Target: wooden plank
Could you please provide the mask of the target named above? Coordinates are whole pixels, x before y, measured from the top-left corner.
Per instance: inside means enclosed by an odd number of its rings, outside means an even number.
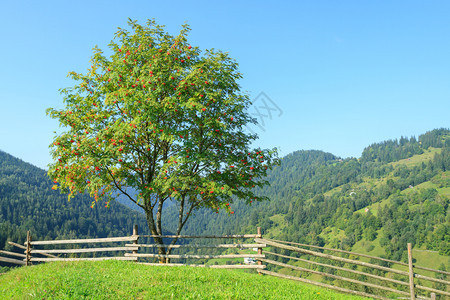
[[[370,255],[353,252],[343,250],[310,245],[300,243],[290,242],[273,239],[269,239],[269,240],[282,243],[301,246],[306,247],[325,250],[343,253],[358,256],[369,258],[396,264],[404,266],[408,266],[408,264],[400,261],[391,260]],[[414,268],[429,271],[443,274],[450,275],[450,272],[446,271],[438,270],[421,266],[415,265],[414,264]]]
[[[13,242],[8,241],[9,244],[25,250],[28,249],[24,246]],[[58,256],[50,255],[52,254],[41,253],[41,255],[48,256],[48,257],[52,257],[56,258]]]
[[[277,273],[265,270],[259,270],[260,273],[276,277],[293,280],[302,282],[319,286],[326,288],[336,290],[345,293],[357,295],[372,298],[386,300],[390,300],[390,298],[386,298],[381,296],[365,293],[363,292],[355,291],[339,287],[322,283],[302,278]]]
[[[283,249],[289,250],[297,252],[311,255],[319,257],[327,258],[327,259],[339,261],[347,263],[355,264],[371,268],[373,268],[402,275],[409,276],[408,272],[402,271],[373,264],[344,258],[331,255],[313,251],[295,247],[291,246],[284,245],[279,243],[264,239],[255,239],[255,242],[260,243],[265,243],[270,246]]]
[[[286,268],[290,268],[295,270],[302,271],[310,273],[328,277],[357,284],[370,287],[384,290],[403,295],[409,295],[409,293],[384,286],[382,286],[370,283],[357,280],[339,276],[330,274],[323,272],[316,271],[305,268],[300,267],[282,263],[280,262],[275,261],[266,259],[259,259],[263,262],[280,266]]]
[[[305,259],[298,258],[271,252],[269,251],[265,251],[265,254],[275,255],[276,256],[290,259],[321,266],[326,267],[332,268],[343,271],[352,273],[369,277],[402,285],[409,286],[409,283],[407,282],[397,280],[372,274],[360,271],[350,269],[336,266],[317,262]]]
[[[12,242],[8,242],[9,244],[25,250],[27,249],[26,247],[16,243]],[[41,253],[41,255],[45,255],[44,256],[56,258],[57,256],[45,253]]]
[[[58,254],[69,253],[86,253],[101,252],[122,251],[129,251],[136,250],[136,251],[140,248],[136,247],[106,247],[104,248],[93,248],[71,249],[66,249],[44,250],[31,250],[31,253],[34,254],[56,253]]]
[[[2,257],[0,257],[0,261],[14,264],[22,265],[26,265],[26,262],[25,262],[21,260],[14,259]]]
[[[187,264],[167,263],[169,264],[161,263],[138,263],[141,264],[153,266],[176,266],[197,267],[213,268],[224,269],[263,269],[267,267],[264,265],[212,265],[192,264]]]
[[[244,234],[242,235],[226,235],[218,236],[214,235],[204,236],[181,235],[139,235],[139,237],[150,237],[155,238],[153,237],[168,238],[218,238],[216,239],[225,238],[223,239],[230,238],[256,238],[260,236],[256,234]]]
[[[427,280],[440,283],[448,285],[450,285],[450,281],[443,280],[439,279],[426,276],[418,274],[414,274],[414,277],[421,279]]]
[[[36,258],[35,257],[31,258],[32,263],[33,262],[45,262],[66,261],[93,261],[114,260],[120,260],[131,261],[135,261],[138,259],[135,257],[107,257],[87,258]]]
[[[266,267],[266,265],[259,265],[255,264],[253,265],[211,265],[207,266],[210,268],[227,269],[265,269]]]
[[[24,250],[26,250],[26,247],[22,245],[9,241],[8,240],[8,244],[15,246]]]
[[[435,289],[419,285],[415,285],[416,289],[420,289],[432,292],[432,294],[434,293],[438,293],[443,295],[450,296],[450,293],[445,291]]]
[[[187,258],[198,259],[205,259],[224,258],[243,258],[247,257],[252,258],[264,258],[265,256],[266,255],[252,254],[237,254],[215,255],[171,255],[149,254],[141,254],[125,253],[125,256],[130,257],[140,257],[161,258],[161,257],[168,258],[184,258],[189,259]]]
[[[374,259],[397,264],[405,266],[408,266],[408,264],[400,261],[391,260],[374,256],[349,251],[338,249],[329,248],[317,246],[304,244],[301,243],[289,242],[273,239],[269,239],[272,241],[288,244],[296,245],[306,247],[317,249],[332,251],[342,253],[358,256]]]
[[[169,245],[165,247],[168,248],[218,248],[253,248],[264,247],[268,246],[265,244],[219,244],[217,245]],[[136,246],[146,248],[155,248],[160,246],[157,244],[127,244],[124,246],[130,247],[134,247]]]
[[[138,264],[153,266],[165,266],[170,267],[183,266],[190,267],[188,266],[199,267],[207,267],[204,265],[193,265],[177,263],[148,263],[138,262]]]
[[[428,271],[442,274],[449,275],[450,275],[450,272],[439,270],[434,269],[421,266],[414,265],[413,264],[414,268]]]
[[[0,250],[0,253],[3,254],[7,255],[20,257],[22,258],[26,258],[26,255],[21,253],[10,252],[8,251]]]
[[[59,257],[51,254],[46,253],[42,252],[44,253],[40,253],[41,255],[53,258],[56,258]]]
[[[31,245],[48,245],[67,244],[88,243],[102,243],[113,242],[134,241],[138,239],[138,237],[136,236],[130,236],[128,237],[120,237],[106,238],[88,239],[84,239],[62,240],[40,241],[33,241],[32,240]]]

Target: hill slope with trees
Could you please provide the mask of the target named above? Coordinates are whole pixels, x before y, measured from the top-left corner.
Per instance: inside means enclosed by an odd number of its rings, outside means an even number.
[[[400,260],[406,260],[406,242],[412,242],[416,248],[431,255],[450,255],[450,227],[449,218],[450,180],[450,129],[438,129],[425,133],[417,138],[404,138],[373,144],[365,149],[360,159],[352,158],[343,159],[321,151],[297,151],[284,157],[280,165],[269,172],[267,179],[272,184],[258,191],[261,195],[268,196],[272,201],[255,202],[248,205],[239,200],[230,205],[234,214],[213,212],[205,209],[197,211],[186,225],[185,234],[223,234],[255,232],[257,226],[262,227],[265,236],[298,242],[344,249]],[[9,249],[7,241],[24,242],[26,231],[30,229],[35,239],[71,238],[121,236],[130,234],[133,224],[139,224],[142,233],[148,230],[144,215],[111,201],[109,209],[100,204],[90,208],[91,198],[81,194],[68,203],[67,196],[51,189],[52,184],[45,171],[0,151],[0,249]],[[176,227],[176,211],[163,221],[168,231]],[[174,205],[166,208],[170,211],[177,209]]]
[[[298,151],[284,157],[280,166],[273,169],[267,177],[271,185],[259,191],[272,201],[253,203],[249,206],[239,201],[233,204],[234,214],[214,213],[206,210],[200,211],[187,225],[185,233],[190,234],[253,232],[259,225],[267,236],[291,241],[365,252],[398,260],[406,260],[406,242],[412,242],[416,248],[437,252],[442,255],[450,255],[450,226],[449,219],[450,177],[450,131],[446,129],[435,129],[416,138],[403,138],[373,144],[365,148],[360,159],[353,158],[341,159],[331,154],[320,151]],[[171,218],[165,221],[171,227]]]
[[[0,249],[9,249],[8,241],[23,243],[26,238],[26,231],[30,230],[34,239],[55,239],[120,236],[130,235],[134,224],[138,224],[143,232],[147,231],[147,224],[143,215],[116,202],[111,202],[108,208],[103,205],[96,205],[91,209],[90,204],[94,200],[87,195],[79,195],[69,202],[66,195],[62,195],[59,191],[55,191],[51,188],[53,184],[48,177],[46,171],[24,162],[0,150]]]

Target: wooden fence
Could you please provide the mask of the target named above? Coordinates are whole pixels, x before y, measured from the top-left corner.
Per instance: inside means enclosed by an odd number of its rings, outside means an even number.
[[[139,235],[136,225],[131,236],[106,238],[39,241],[33,241],[29,231],[24,245],[10,242],[7,243],[23,251],[20,253],[0,250],[0,261],[24,266],[51,261],[108,260],[128,260],[150,265],[163,266],[173,266],[188,265],[198,267],[250,269],[256,269],[259,273],[303,282],[337,290],[341,292],[365,296],[378,299],[434,299],[439,298],[448,299],[450,295],[448,288],[450,281],[445,280],[450,273],[421,266],[413,265],[411,244],[408,244],[408,263],[342,250],[263,238],[259,227],[256,234],[209,236]],[[204,243],[169,245],[170,250],[184,251],[184,253],[162,255],[155,253],[158,245],[151,242],[154,237],[169,239],[177,238],[181,240],[194,239],[201,241],[219,240],[219,244]],[[211,259],[226,260],[244,259],[245,258],[255,259],[257,264],[245,264],[227,261],[223,264],[200,263]],[[285,275],[287,269],[315,275],[316,280],[312,280],[303,275],[299,276]],[[416,273],[422,271],[442,275],[443,279],[436,278]],[[155,261],[160,258],[168,258],[172,262],[162,264]],[[217,251],[235,249],[233,254],[218,253]],[[330,278],[334,284],[320,282]],[[197,254],[205,250],[210,253]],[[353,287],[343,286],[343,282]]]
[[[446,300],[450,295],[448,289],[449,281],[418,274],[416,270],[423,270],[445,276],[450,275],[450,272],[437,270],[412,264],[412,257],[411,244],[408,244],[409,263],[407,263],[341,250],[290,242],[260,238],[256,238],[255,242],[265,244],[275,250],[269,251],[265,249],[264,253],[276,259],[259,259],[268,265],[269,270],[258,270],[259,273],[308,283],[348,293],[379,299],[389,299],[393,297],[407,299],[436,299],[436,294]],[[288,269],[305,273],[318,275],[319,278],[331,278],[337,285],[328,284],[301,277],[288,275],[272,271],[271,269]],[[388,267],[379,264],[328,254],[324,251],[366,258],[386,264],[397,265],[397,268]],[[444,287],[440,289],[421,284],[418,280],[430,283],[437,283]],[[363,287],[359,289],[345,288],[341,286],[343,282],[350,283],[349,285]],[[372,274],[370,270],[377,271],[382,274]],[[305,247],[315,249],[316,251],[305,249]],[[339,275],[335,275],[336,271],[341,271]],[[317,267],[325,270],[317,271]],[[284,259],[289,262],[280,262]],[[284,254],[276,252],[289,252]]]
[[[166,239],[176,238],[180,240],[188,239],[245,240],[263,237],[258,227],[258,234],[207,236],[191,236],[185,235],[181,236],[167,235],[162,236],[146,235],[138,235],[138,229],[136,225],[133,230],[133,235],[125,237],[61,240],[33,241],[29,231],[24,246],[12,242],[8,243],[21,249],[23,253],[0,251],[3,255],[20,257],[22,260],[0,256],[0,261],[15,264],[28,266],[34,263],[57,261],[104,260],[128,260],[151,265],[177,266],[186,265],[186,261],[197,260],[226,259],[232,260],[249,258],[254,259],[261,259],[266,257],[262,254],[262,248],[267,246],[265,244],[245,243],[195,244],[170,245],[165,249],[190,251],[204,249],[208,250],[217,249],[221,250],[228,249],[256,249],[255,253],[225,254],[195,254],[183,253],[162,255],[155,253],[149,253],[148,249],[156,249],[159,245],[152,243],[141,243],[142,240],[158,237]],[[202,264],[189,264],[190,266],[218,268],[241,269],[265,269],[263,264],[245,264],[234,261],[234,264],[220,264],[216,265]],[[159,264],[154,261],[160,258],[167,258],[171,260],[180,260],[183,262]],[[103,246],[92,247],[91,244],[103,244]],[[114,245],[119,242],[122,245]],[[97,253],[102,255],[96,257]]]

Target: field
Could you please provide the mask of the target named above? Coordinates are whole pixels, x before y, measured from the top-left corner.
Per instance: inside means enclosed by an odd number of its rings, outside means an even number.
[[[342,294],[329,290],[278,278],[248,273],[237,270],[224,270],[204,268],[182,267],[169,267],[149,266],[123,261],[104,261],[100,262],[67,262],[43,264],[35,266],[18,268],[0,276],[0,299],[343,299],[366,299],[366,298]]]

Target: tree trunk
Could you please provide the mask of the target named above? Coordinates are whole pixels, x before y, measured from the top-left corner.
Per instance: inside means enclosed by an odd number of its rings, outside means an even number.
[[[158,229],[155,224],[155,221],[153,217],[153,211],[149,209],[146,209],[145,211],[148,225],[151,233],[153,235],[161,235],[161,228]],[[158,254],[163,255],[167,254],[166,253],[166,248],[164,244],[163,239],[160,237],[155,237],[153,238],[158,247]],[[159,259],[160,263],[166,263],[166,257],[162,257]]]

